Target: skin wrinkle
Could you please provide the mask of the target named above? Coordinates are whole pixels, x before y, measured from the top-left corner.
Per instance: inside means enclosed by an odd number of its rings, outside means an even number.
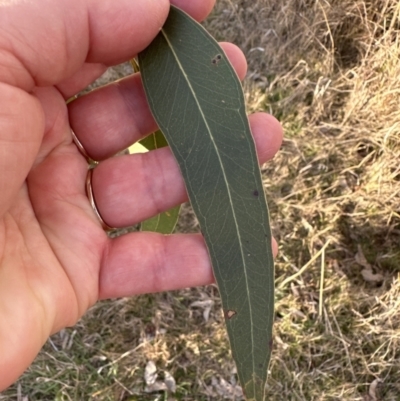
[[[4,256],[5,246],[6,231],[5,226],[4,226],[0,224],[0,270],[3,265]],[[1,274],[1,269],[0,272]]]
[[[125,78],[110,85],[115,86],[119,96],[123,101],[123,105],[126,109],[126,115],[130,115],[134,116],[138,109],[142,109],[148,105],[144,106],[142,102],[138,101],[139,98],[144,99],[144,93],[143,89],[141,85],[140,73],[135,73]],[[128,121],[126,121],[126,125],[130,128],[127,131],[134,133],[134,140],[135,142],[145,137],[147,134],[148,127],[141,127],[136,119],[133,118]],[[130,86],[123,85],[123,79],[126,83],[130,80]],[[158,129],[154,121],[153,126],[154,130]],[[132,90],[136,92],[137,96],[132,96]],[[148,112],[151,119],[153,118],[150,112]],[[131,143],[127,144],[128,147]]]
[[[15,59],[22,65],[24,70],[27,74],[32,80],[31,87],[29,88],[20,88],[30,92],[34,87],[39,85],[36,80],[36,75],[31,71],[25,63],[20,57],[19,54],[25,53],[25,49],[29,49],[31,53],[35,54],[39,56],[39,54],[33,47],[29,45],[29,40],[20,39],[15,35],[10,32],[6,32],[12,37],[10,39],[8,35],[4,35],[9,41],[11,49],[10,48],[9,52],[13,57]],[[16,50],[17,48],[13,42],[16,41],[21,44],[21,45],[24,50],[20,52]],[[33,60],[36,57],[32,57]]]
[[[71,291],[74,296],[73,308],[70,301],[69,306],[69,310],[75,310],[71,315],[70,323],[66,326],[72,326],[84,315],[85,311],[95,304],[98,298],[96,293],[93,299],[89,299],[86,295],[91,293],[91,291],[87,291],[85,295],[86,301],[83,301],[81,296],[78,300],[78,292],[70,273],[67,269],[63,269],[66,277],[66,281],[70,284]],[[54,240],[49,242],[49,246],[52,250],[60,266],[64,266],[63,265],[62,259],[59,258],[60,251],[56,245]],[[58,242],[62,244],[62,240],[57,233],[48,226],[44,224],[43,225],[47,230],[47,234],[51,233],[53,236],[53,238],[57,238],[60,240]],[[67,252],[74,254],[73,250],[66,248]],[[85,269],[89,274],[91,271],[90,267]],[[79,260],[79,255],[74,255],[78,257],[75,258]],[[94,278],[97,280],[97,277]]]
[[[24,274],[24,282],[29,289],[31,293],[37,301],[36,304],[42,312],[43,317],[49,314],[49,310],[46,309],[44,305],[46,304],[42,294],[35,290],[32,286],[32,282],[29,278],[29,273],[31,270],[32,263],[35,259],[29,248],[25,246],[24,250],[28,255],[23,252],[16,252],[21,256],[21,260],[23,267],[21,270]],[[4,225],[5,234],[7,234],[7,230],[13,232],[17,232],[21,237],[19,241],[16,237],[14,241],[14,235],[9,235],[13,240],[13,244],[17,242],[25,244],[27,241],[24,237],[24,227],[28,226],[26,219],[28,217],[31,222],[35,220],[32,216],[23,217],[28,213],[25,211],[19,211],[19,218],[14,216],[10,213],[7,218],[4,219],[5,224]],[[45,339],[49,330],[46,330],[42,325],[41,330],[41,338]],[[6,255],[2,252],[3,260]],[[45,322],[45,318],[40,321]]]
[[[66,26],[66,22],[67,21],[63,20],[62,29],[63,27],[63,39],[62,48],[66,49],[65,50],[64,60],[69,60],[73,57],[69,56],[72,55],[73,51],[74,50],[70,49],[72,43],[71,40],[68,40],[68,30]],[[71,73],[70,74],[69,76],[72,76],[75,71]],[[84,58],[85,59],[86,59],[87,51]],[[67,64],[66,62],[65,65]]]
[[[25,68],[22,62],[17,58],[12,53],[5,49],[0,49],[0,60],[4,60],[5,62],[1,64],[0,73],[0,78],[2,73],[7,73],[8,77],[7,76],[3,78],[4,82],[7,82],[11,85],[19,86],[24,89],[27,88],[34,88],[34,82],[32,78],[28,72]],[[12,60],[16,60],[17,65],[13,65]],[[22,81],[22,83],[18,85],[18,81]],[[19,79],[18,78],[20,75],[24,77]]]
[[[89,307],[93,306],[98,298],[98,293],[94,294],[93,300],[88,298],[87,295],[93,293],[89,290],[82,294],[82,291],[78,291],[77,287],[69,269],[61,269],[65,275],[66,281],[70,286],[71,292],[74,296],[73,307],[69,301],[69,313],[71,316],[68,326],[74,325],[85,312]],[[80,258],[74,249],[67,248],[63,246],[63,238],[50,225],[43,221],[40,224],[40,226],[45,238],[53,238],[48,243],[49,248],[51,248],[59,266],[64,266],[63,259],[65,259],[65,253],[71,254],[75,256],[75,258],[68,257],[69,261],[73,259],[80,261]],[[89,275],[93,277],[95,282],[97,281],[97,288],[98,286],[98,280],[97,271],[94,272],[88,265],[86,268],[80,267],[80,271],[85,270]],[[71,203],[60,199],[57,200],[62,204],[67,204]],[[84,302],[82,297],[77,297],[79,293],[87,298]],[[94,254],[89,247],[88,251]],[[75,203],[72,203],[73,207],[76,207]],[[74,312],[70,313],[72,309]]]
[[[43,142],[45,142],[53,133],[57,131],[57,125],[63,126],[67,129],[68,125],[67,118],[68,120],[67,109],[65,104],[65,107],[58,109],[55,116],[50,119],[45,117],[46,122],[50,122],[49,126],[46,126],[43,136]],[[42,162],[53,152],[56,152],[58,148],[61,148],[72,144],[72,135],[65,135],[61,142],[54,143],[54,146],[51,147],[44,152],[39,152],[39,153],[32,167],[32,169],[39,165]]]
[[[104,274],[105,267],[107,264],[110,258],[111,249],[112,241],[109,237],[105,242],[105,245],[101,253],[100,260],[99,276],[97,281],[98,285],[98,290],[97,288],[98,296],[99,300],[107,298],[103,295],[104,293],[102,277]]]
[[[165,207],[162,206],[164,202],[164,197],[167,192],[166,190],[168,186],[165,176],[164,171],[162,168],[162,163],[159,157],[157,157],[157,152],[150,151],[145,154],[145,156],[141,156],[141,163],[142,165],[140,170],[146,173],[144,181],[146,185],[146,193],[149,195],[150,201],[154,206],[155,211],[154,215],[160,214],[164,211]],[[161,176],[162,184],[152,185],[153,179],[150,175],[150,169],[146,168],[145,164],[154,165],[158,167],[153,170],[159,172],[158,177],[158,182]],[[154,189],[157,188],[157,191]]]
[[[23,118],[18,119],[14,124],[6,120],[1,130],[5,135],[18,136],[22,137],[26,146],[15,146],[13,150],[5,155],[0,161],[0,167],[11,166],[16,167],[15,173],[12,180],[10,180],[11,175],[0,176],[0,188],[4,185],[11,185],[12,191],[9,195],[16,195],[18,189],[18,185],[22,185],[35,158],[35,152],[39,150],[45,120],[43,111],[37,99],[33,97],[17,87],[13,87],[8,84],[0,83],[0,91],[2,91],[2,102],[5,102],[4,108],[11,107],[17,113],[19,112]],[[11,205],[11,201],[9,200],[0,207],[0,214],[5,212]],[[0,194],[1,201],[6,196],[7,192],[3,191]],[[14,129],[16,124],[19,130]]]
[[[87,28],[86,35],[88,39],[88,47],[86,52],[86,56],[85,58],[86,62],[87,62],[89,51],[90,53],[90,44],[93,43],[93,38],[91,26],[91,15],[89,5],[87,1],[86,4],[86,13],[85,11],[86,19],[86,25],[85,25]]]
[[[42,319],[39,319],[39,324],[41,321],[40,328],[41,326],[40,336],[43,340],[43,344],[46,340],[49,332],[49,328],[44,327],[44,323],[46,322],[46,318],[45,320],[44,317],[49,315],[49,310],[45,306],[46,304],[41,292],[35,291],[30,282],[27,278],[26,280],[27,285],[30,289],[30,290],[37,302],[36,304],[41,312]],[[24,271],[28,271],[29,267],[28,261],[23,261],[23,264],[25,267]],[[56,320],[55,319],[55,311],[53,311],[53,316],[52,316],[50,321]],[[34,260],[31,254],[30,255],[32,260]],[[29,252],[28,248],[27,251]]]
[[[128,115],[132,113],[134,113],[135,109],[136,109],[137,101],[136,97],[130,96],[126,93],[126,89],[124,87],[121,83],[122,80],[120,80],[110,85],[114,85],[116,90],[117,90],[118,94],[124,102],[123,103],[126,109],[127,109],[127,113]],[[135,132],[140,132],[139,128],[137,125],[135,120],[129,122],[132,123],[133,121],[133,127],[130,127],[131,130]],[[130,79],[135,79],[137,75],[137,74],[141,75],[138,73],[134,73],[127,78]]]
[[[155,292],[159,292],[162,291],[163,285],[165,278],[168,274],[166,271],[166,267],[165,263],[166,259],[166,247],[167,237],[160,236],[157,237],[157,240],[152,248],[154,257],[157,263],[153,263],[152,268],[151,274],[152,280],[151,279],[152,285],[151,285]]]

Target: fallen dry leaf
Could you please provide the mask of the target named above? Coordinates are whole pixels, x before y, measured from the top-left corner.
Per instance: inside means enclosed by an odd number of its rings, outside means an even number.
[[[384,279],[383,275],[378,273],[374,274],[372,270],[364,269],[361,272],[362,275],[364,280],[368,282],[381,283]]]

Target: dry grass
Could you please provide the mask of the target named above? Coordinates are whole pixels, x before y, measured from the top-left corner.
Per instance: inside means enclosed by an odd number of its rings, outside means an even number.
[[[245,87],[250,111],[267,110],[279,118],[285,129],[285,139],[281,152],[263,168],[274,233],[280,243],[280,254],[277,260],[275,346],[269,383],[269,400],[324,401],[400,401],[400,247],[400,141],[399,137],[400,123],[400,5],[394,0],[285,0],[219,0],[215,12],[208,20],[207,27],[217,38],[232,41],[241,47],[249,59],[249,72]],[[54,336],[20,382],[0,396],[0,400],[23,399],[24,395],[30,400],[204,400],[240,399],[221,314],[218,293],[214,286],[98,303],[77,326]],[[156,362],[161,382],[170,374],[176,379],[176,392],[145,393],[144,370],[149,360]],[[189,211],[179,225],[182,231],[192,230],[195,225]],[[208,307],[210,316],[203,316]]]

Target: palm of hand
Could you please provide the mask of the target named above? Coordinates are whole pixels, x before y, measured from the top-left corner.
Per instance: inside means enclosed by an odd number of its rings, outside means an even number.
[[[0,291],[1,297],[0,322],[7,322],[6,326],[0,328],[0,372],[6,372],[16,354],[21,356],[27,366],[50,334],[73,323],[99,298],[98,281],[102,255],[107,243],[107,237],[94,217],[86,196],[84,186],[87,164],[71,141],[65,102],[55,88],[41,90],[39,95],[45,116],[58,116],[53,122],[51,118],[45,122],[52,127],[46,132],[35,161],[26,181],[18,191],[9,210],[4,214],[0,221]],[[51,110],[46,110],[46,105],[51,105]],[[15,143],[19,148],[25,144]],[[3,344],[8,347],[2,349]]]

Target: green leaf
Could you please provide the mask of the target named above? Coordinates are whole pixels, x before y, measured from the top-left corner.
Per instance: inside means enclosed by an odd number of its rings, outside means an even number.
[[[141,140],[139,143],[149,150],[152,150],[168,146],[168,143],[164,136],[160,130],[157,130],[157,131]]]
[[[141,231],[149,231],[158,232],[164,234],[170,234],[173,232],[178,220],[180,211],[180,206],[171,209],[165,212],[159,214],[153,217],[148,219],[141,223]]]
[[[164,234],[171,234],[174,230],[178,220],[181,206],[177,206],[170,209],[142,222],[140,227],[141,231],[147,231],[158,232]],[[167,146],[169,145],[161,131],[157,130],[157,131],[149,135],[140,141],[132,145],[129,149],[129,154],[137,153],[141,153]]]
[[[169,16],[163,28],[148,48],[138,55],[144,87],[151,109],[158,124],[167,139],[182,172],[189,197],[200,224],[206,243],[221,296],[232,352],[237,365],[238,375],[247,400],[263,400],[272,344],[272,330],[274,311],[274,272],[268,211],[257,156],[246,113],[243,92],[237,76],[223,51],[216,42],[200,25],[179,9],[171,7]]]

